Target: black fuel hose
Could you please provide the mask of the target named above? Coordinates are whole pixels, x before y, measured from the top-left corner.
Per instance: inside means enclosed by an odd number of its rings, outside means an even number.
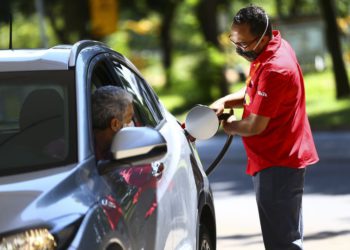
[[[231,144],[233,137],[231,134],[230,136],[228,136],[226,141],[222,149],[218,155],[208,168],[207,168],[205,172],[208,177],[212,172],[219,164],[223,158],[226,153],[228,149]]]
[[[219,164],[223,158],[226,153],[228,149],[231,144],[233,137],[232,135],[229,135],[222,149],[218,155],[206,170],[205,172],[208,177],[212,172],[214,171]],[[225,120],[233,114],[233,110],[231,108],[230,113],[224,113],[219,116],[219,120]]]

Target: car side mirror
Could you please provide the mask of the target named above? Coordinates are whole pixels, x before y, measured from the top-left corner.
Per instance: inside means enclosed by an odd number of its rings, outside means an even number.
[[[167,146],[166,141],[159,131],[152,128],[146,127],[127,127],[120,130],[114,137],[111,146],[111,152],[113,156],[113,160],[98,165],[100,175],[103,174],[117,167],[129,167],[136,165],[148,164],[153,162],[159,160],[165,156],[167,152]]]

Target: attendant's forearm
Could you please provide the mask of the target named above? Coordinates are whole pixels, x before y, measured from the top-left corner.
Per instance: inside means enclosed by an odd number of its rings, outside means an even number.
[[[235,121],[227,125],[227,129],[225,131],[230,134],[233,135],[238,135],[246,137],[257,135],[259,131],[258,131],[246,120],[241,120],[239,121]]]
[[[269,122],[270,118],[251,114],[251,115],[241,120],[237,121],[230,121],[228,122],[224,121],[223,124],[224,131],[228,134],[233,135],[238,135],[246,137],[257,135],[263,132],[267,126]]]
[[[243,88],[236,92],[228,95],[222,98],[224,102],[225,108],[236,108],[243,107],[244,98],[246,87]]]

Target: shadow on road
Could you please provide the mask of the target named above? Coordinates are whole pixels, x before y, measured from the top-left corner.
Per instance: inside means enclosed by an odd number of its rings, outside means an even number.
[[[310,235],[306,235],[304,238],[304,239],[309,241],[314,240],[321,240],[335,237],[340,236],[342,236],[350,234],[350,230],[343,230],[341,231],[326,231],[317,233]]]
[[[320,194],[339,195],[350,194],[350,187],[349,183],[350,175],[350,132],[333,133],[329,132],[316,132],[314,137],[320,160],[318,163],[308,168],[306,173],[305,194]],[[236,137],[219,166],[209,177],[213,190],[218,194],[228,195],[253,193],[253,186],[251,177],[245,174],[246,164],[246,156],[242,142],[240,137]],[[226,139],[226,135],[220,134],[207,141],[197,142],[197,147],[205,169],[214,159],[221,149]]]
[[[235,235],[221,236],[217,237],[217,240],[223,242],[228,241],[235,240],[236,244],[240,244],[242,246],[256,245],[257,244],[261,246],[262,246],[263,242],[261,239],[261,234],[248,234],[244,235]],[[343,230],[341,231],[327,231],[315,233],[316,234],[307,235],[304,237],[304,241],[310,242],[311,241],[326,240],[335,237],[341,236],[345,236],[350,234],[350,230]]]
[[[239,240],[244,239],[248,239],[257,237],[261,237],[261,234],[249,234],[245,235],[238,235],[224,236],[220,236],[216,238],[219,240],[228,240],[241,239]]]

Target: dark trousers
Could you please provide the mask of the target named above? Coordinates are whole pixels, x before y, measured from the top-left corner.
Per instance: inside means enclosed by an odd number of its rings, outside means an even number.
[[[264,243],[266,250],[302,250],[303,236],[302,211],[302,199],[304,184],[305,169],[295,169],[284,167],[270,167],[256,174],[253,179],[261,227]]]

